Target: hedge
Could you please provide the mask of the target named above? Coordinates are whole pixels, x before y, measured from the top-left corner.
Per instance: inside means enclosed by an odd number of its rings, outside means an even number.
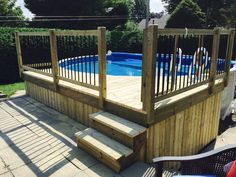
[[[0,27],[0,84],[7,83],[11,83],[15,82],[20,81],[19,75],[18,72],[18,65],[16,52],[15,41],[15,32],[17,31],[21,32],[26,31],[24,32],[35,31],[44,31],[45,29],[24,28],[16,28],[4,27]]]
[[[0,27],[0,84],[16,82],[20,80],[18,72],[18,66],[16,50],[15,43],[15,32],[17,31],[21,32],[40,31],[44,31],[49,29],[31,28],[16,28],[4,27]],[[108,32],[107,39],[107,49],[116,52],[126,52],[141,53],[142,51],[142,32],[137,30],[133,31],[116,31],[118,30],[114,31]],[[41,54],[32,49],[30,52],[29,50],[26,57],[25,55],[25,59],[29,58],[32,59],[32,55],[35,56],[39,56],[34,58],[36,59],[38,58],[42,55],[48,55],[46,54]],[[69,54],[73,53],[71,50]]]

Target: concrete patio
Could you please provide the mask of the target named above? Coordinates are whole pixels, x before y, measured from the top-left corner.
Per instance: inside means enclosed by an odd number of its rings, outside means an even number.
[[[82,150],[77,148],[77,146],[74,140],[74,133],[86,128],[85,126],[50,108],[42,104],[27,96],[21,96],[4,102],[0,102],[0,177],[31,177],[38,176],[42,177],[46,176],[61,177],[63,176],[72,177],[76,176],[81,177],[94,177],[98,176],[107,177],[149,177],[154,176],[154,169],[148,165],[142,162],[137,162],[129,168],[118,174],[108,168]]]

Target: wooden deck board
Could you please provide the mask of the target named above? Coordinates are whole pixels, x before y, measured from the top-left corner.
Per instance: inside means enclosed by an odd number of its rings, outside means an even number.
[[[107,97],[106,99],[126,106],[141,110],[142,109],[141,94],[141,77],[139,76],[113,76],[107,75]],[[161,107],[165,106],[182,99],[182,98],[195,93],[199,92],[199,91],[207,88],[209,84],[205,84],[200,86],[182,93],[160,101],[155,104],[155,109],[159,109]],[[99,96],[99,92],[96,90],[92,89],[72,83],[65,81],[59,80],[59,85],[61,85],[69,88],[76,91],[81,91],[97,97]],[[37,78],[48,81],[52,83],[53,83],[53,81],[52,77],[47,76],[40,74],[28,71],[27,71],[23,74],[28,74],[36,78]],[[216,79],[216,84],[222,82],[222,79],[218,79],[217,81]],[[162,87],[162,80],[163,82],[162,78],[159,86]],[[181,81],[182,83],[184,79],[182,78]],[[178,81],[180,81],[180,78],[178,78]],[[187,77],[185,76],[181,76],[183,77]],[[180,83],[176,84],[179,85]]]

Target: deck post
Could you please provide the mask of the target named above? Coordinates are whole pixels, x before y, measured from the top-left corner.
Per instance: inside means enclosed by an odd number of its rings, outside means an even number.
[[[225,65],[225,74],[224,83],[225,87],[228,85],[230,72],[230,65],[233,54],[234,41],[235,35],[235,29],[230,29],[230,32],[228,36],[227,46],[227,50]]]
[[[220,38],[220,30],[221,32],[220,28],[216,27],[218,28],[214,28],[213,33],[213,42],[212,47],[211,64],[210,70],[209,83],[209,94],[212,94],[214,89],[215,84],[216,72],[217,63],[219,50]]]
[[[23,66],[22,54],[20,41],[19,32],[16,32],[15,35],[16,48],[17,54],[18,63],[19,73],[20,78],[21,78],[23,70],[22,66]]]
[[[150,25],[148,29],[148,40],[147,44],[146,69],[146,76],[146,81],[145,96],[144,94],[145,100],[145,107],[144,105],[145,110],[147,113],[147,119],[148,123],[150,123],[154,121],[154,115],[155,95],[155,89],[156,69],[156,65],[157,49],[157,45],[158,25]]]
[[[50,42],[51,59],[52,63],[52,71],[53,79],[55,87],[56,88],[57,88],[59,80],[58,77],[58,66],[59,68],[58,61],[57,45],[56,33],[55,35],[55,30],[49,30]]]
[[[148,36],[147,38],[148,34],[148,30],[146,27],[143,32],[143,47],[142,62],[142,78],[141,93],[141,100],[143,103],[143,110],[145,110],[145,105],[146,107],[145,100],[145,95],[146,79],[146,73],[147,63],[146,65],[147,57],[146,59],[147,55],[147,50]]]
[[[99,105],[102,110],[104,107],[104,100],[106,99],[107,95],[107,88],[106,83],[107,85],[106,78],[106,43],[106,28],[104,27],[98,27],[98,53],[99,71]]]

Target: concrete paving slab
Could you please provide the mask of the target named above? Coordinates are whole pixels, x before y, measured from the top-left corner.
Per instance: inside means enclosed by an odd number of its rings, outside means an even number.
[[[137,162],[131,166],[127,169],[125,169],[125,170],[121,172],[121,176],[124,177],[155,177],[155,169],[151,167],[150,166],[150,165],[143,162]]]
[[[1,174],[0,173],[0,177],[14,177],[12,173],[8,172],[7,173]]]
[[[83,170],[85,170],[95,165],[96,164],[100,163],[94,158],[93,157],[82,150],[76,147],[75,147],[69,151],[63,152],[62,155],[68,160],[80,169]]]
[[[89,176],[92,177],[122,177],[122,176],[116,173],[112,170],[106,166],[100,163],[97,164],[83,171]]]
[[[8,167],[7,166],[1,157],[0,158],[0,175],[8,172]]]
[[[0,156],[4,161],[7,166],[12,170],[22,166],[26,164],[31,162],[21,151],[13,146],[13,147],[6,148],[0,151]]]
[[[4,140],[1,136],[2,135],[0,132],[0,151],[3,149],[7,148],[12,145],[14,144],[9,142],[8,142]]]

